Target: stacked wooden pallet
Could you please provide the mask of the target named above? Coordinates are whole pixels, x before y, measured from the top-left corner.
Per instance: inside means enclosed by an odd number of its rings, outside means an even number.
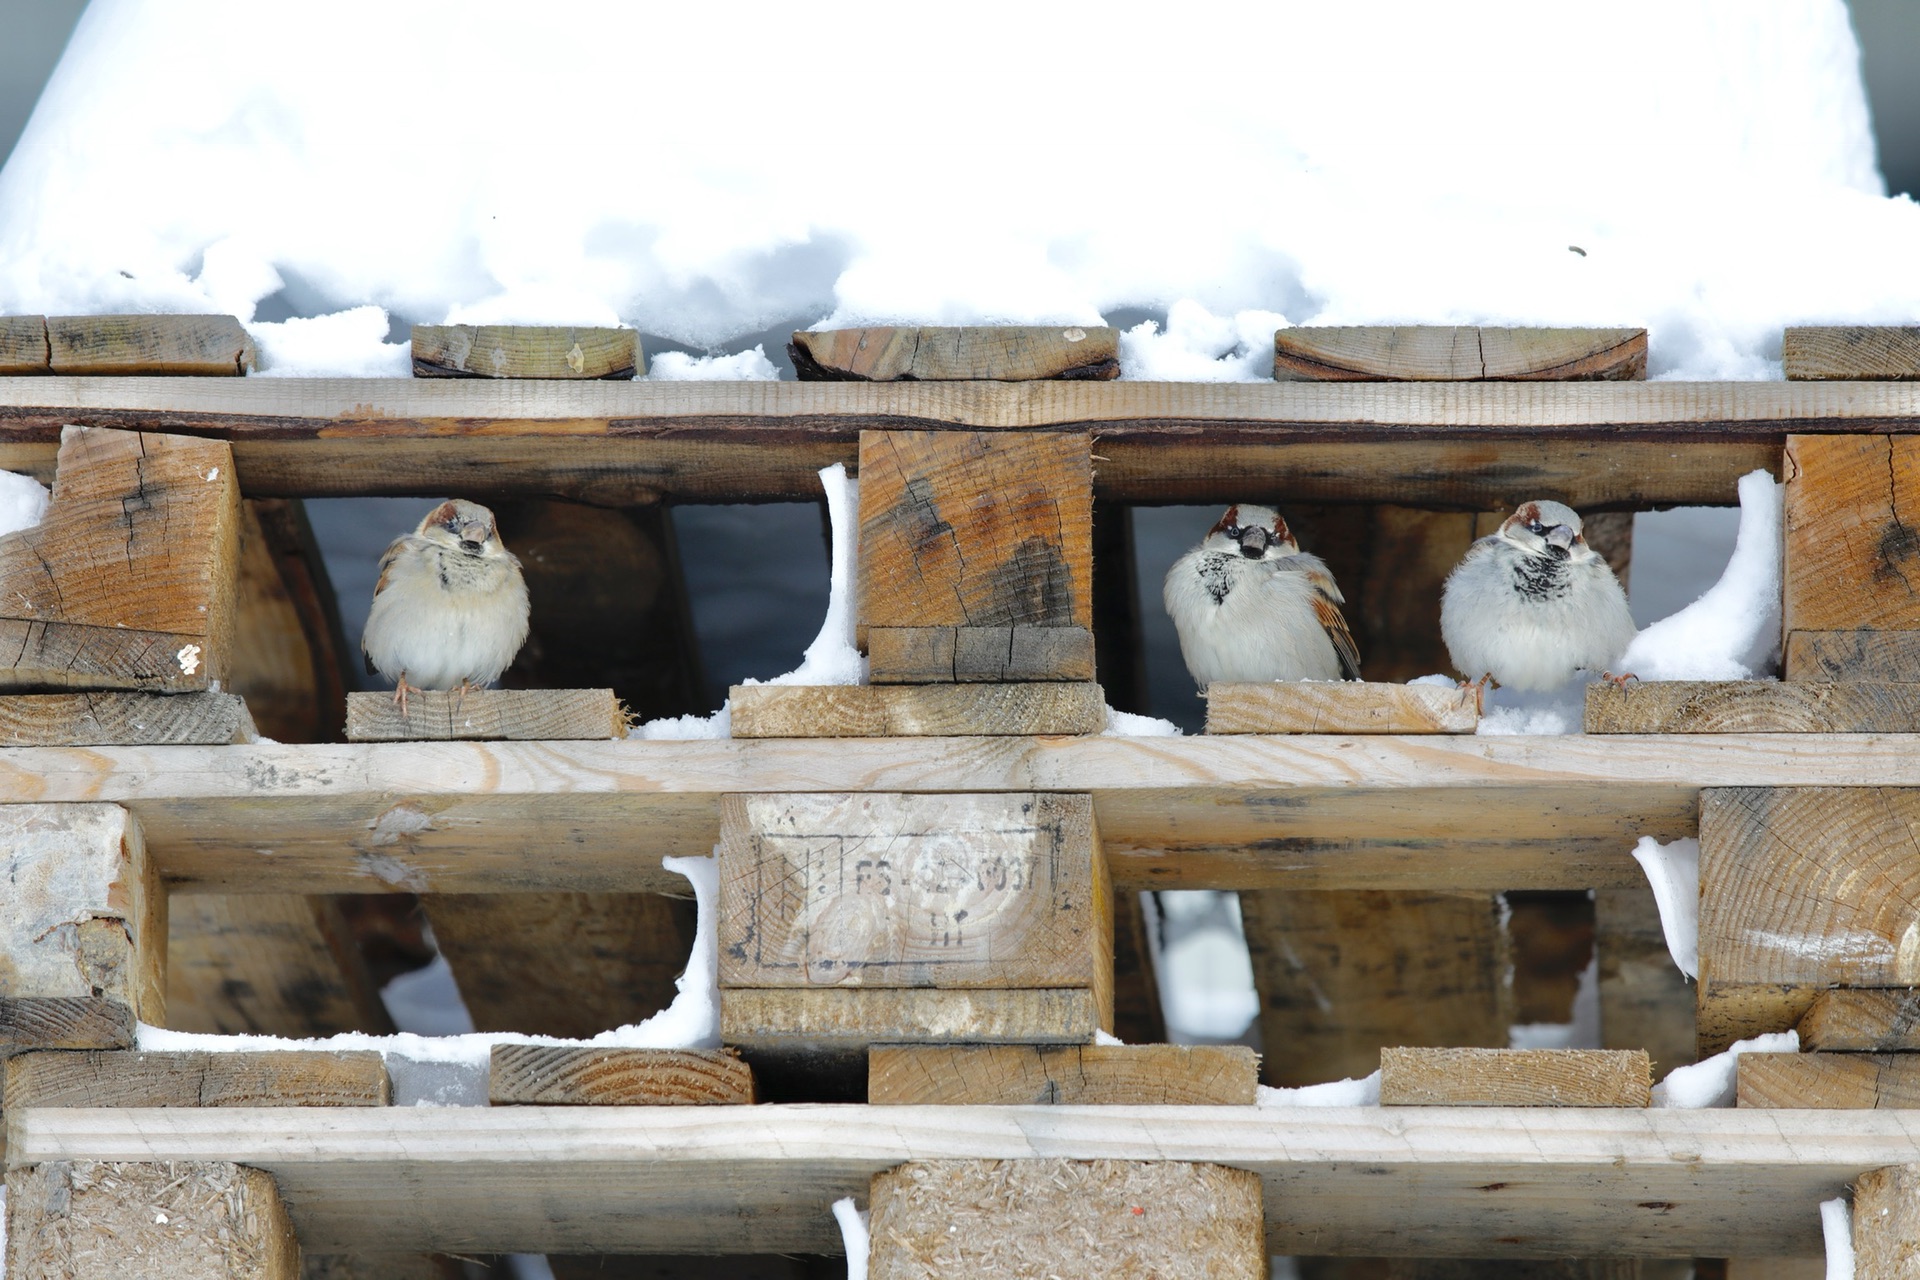
[[[1280,344],[1287,370],[1441,380],[1201,387],[1114,383],[1110,330],[980,335],[893,331],[797,336],[797,365],[822,380],[752,386],[624,383],[642,357],[620,334],[421,334],[418,383],[90,380],[55,372],[0,381],[0,463],[57,482],[48,524],[0,542],[20,660],[9,686],[99,689],[60,710],[0,699],[0,717],[66,726],[0,751],[0,845],[15,894],[0,903],[10,1245],[17,1274],[124,1274],[135,1245],[171,1273],[292,1274],[294,1247],[420,1269],[425,1252],[831,1253],[830,1199],[871,1196],[878,1275],[1022,1269],[1260,1275],[1266,1254],[1500,1258],[1805,1257],[1819,1252],[1817,1205],[1861,1177],[1863,1259],[1913,1244],[1915,1225],[1873,1201],[1920,1160],[1905,1101],[1920,958],[1908,799],[1920,785],[1912,714],[1903,427],[1920,421],[1920,393],[1904,383],[1644,384],[1644,334],[1548,338],[1475,331],[1294,335]],[[109,688],[181,708],[240,663],[241,501],[365,492],[635,502],[806,496],[831,461],[860,469],[861,615],[875,683],[854,689],[737,689],[732,740],[631,741],[609,690],[581,700],[559,730],[517,731],[567,701],[551,690],[376,729],[347,742],[191,741],[107,702]],[[1096,502],[1409,503],[1378,522],[1471,538],[1479,513],[1550,493],[1589,509],[1730,500],[1735,477],[1758,466],[1788,478],[1788,680],[1776,686],[1596,693],[1589,738],[1450,737],[1451,695],[1406,721],[1405,694],[1384,688],[1219,691],[1213,735],[1182,739],[1101,737]],[[1701,1047],[1799,1023],[1808,1053],[1741,1062],[1739,1112],[1646,1110],[1647,1057],[1406,1050],[1388,1054],[1380,1108],[1260,1108],[1248,1051],[1092,1043],[1144,997],[1132,889],[1472,895],[1390,913],[1496,997],[1492,893],[1524,888],[1645,894],[1632,841],[1701,837]],[[620,898],[678,889],[660,858],[720,848],[722,1037],[742,1055],[511,1047],[494,1052],[488,1108],[397,1108],[379,1060],[353,1055],[139,1054],[133,1022],[166,1023],[167,926],[198,902],[415,891],[447,936],[476,921],[461,981],[490,971],[471,952],[552,943],[578,921],[638,920]],[[1595,383],[1468,381],[1569,372],[1625,374]],[[152,521],[169,534],[150,569],[137,560]],[[1269,1016],[1269,1070],[1289,1026]]]

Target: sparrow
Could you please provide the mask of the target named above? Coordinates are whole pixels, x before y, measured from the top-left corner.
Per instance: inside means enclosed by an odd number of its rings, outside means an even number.
[[[1361,658],[1339,606],[1345,601],[1323,560],[1301,551],[1283,519],[1273,509],[1246,503],[1230,507],[1198,546],[1175,561],[1164,581],[1163,602],[1175,625],[1186,666],[1202,690],[1212,682],[1359,679]]]
[[[1516,690],[1545,691],[1565,685],[1583,670],[1614,678],[1608,669],[1619,661],[1636,632],[1625,595],[1605,559],[1585,544],[1581,516],[1557,501],[1527,501],[1493,534],[1475,541],[1444,583],[1441,607],[1441,633],[1455,667],[1478,690],[1489,680]]]
[[[529,634],[529,601],[519,561],[501,543],[492,511],[475,503],[454,498],[431,509],[414,531],[395,540],[384,553],[361,645],[369,669],[396,681],[395,701],[405,716],[409,690],[456,689],[461,693],[493,683],[511,663]]]

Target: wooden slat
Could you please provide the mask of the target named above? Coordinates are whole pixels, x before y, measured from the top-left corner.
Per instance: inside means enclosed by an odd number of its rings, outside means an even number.
[[[8,1107],[195,1107],[387,1106],[391,1100],[391,1089],[383,1057],[371,1051],[333,1051],[34,1052],[17,1055],[6,1063],[6,1103]]]
[[[1486,1048],[1385,1048],[1381,1052],[1381,1105],[1637,1107],[1651,1106],[1650,1061],[1645,1051],[1583,1049],[1521,1050]]]
[[[1626,688],[1603,682],[1587,686],[1584,731],[1605,734],[1688,733],[1812,733],[1913,732],[1920,729],[1920,684],[1853,680],[1837,682],[1714,681],[1664,681],[1635,683]]]
[[[612,739],[626,736],[628,717],[611,689],[472,690],[463,695],[453,691],[426,690],[410,695],[405,716],[390,694],[359,692],[347,694],[346,740],[353,742],[484,740],[530,741]]]
[[[1856,1184],[1852,1212],[1855,1273],[1859,1280],[1913,1280],[1920,1267],[1920,1221],[1916,1220],[1916,1203],[1920,1201],[1920,1166],[1912,1163],[1879,1169],[1863,1175]]]
[[[1912,1117],[1895,1112],[1404,1108],[758,1107],[705,1108],[51,1109],[8,1113],[16,1165],[72,1159],[190,1159],[211,1150],[270,1172],[283,1189],[304,1245],[311,1252],[440,1248],[462,1251],[833,1253],[840,1245],[827,1205],[840,1195],[864,1195],[870,1176],[910,1160],[1063,1158],[1213,1161],[1247,1169],[1263,1178],[1270,1253],[1498,1257],[1803,1256],[1820,1252],[1818,1204],[1873,1168],[1920,1161]]]
[[[1891,1052],[1920,1052],[1920,989],[1840,989],[1820,992],[1798,1026],[1802,1047],[1809,1050]]]
[[[559,327],[494,325],[413,325],[411,339],[414,377],[442,378],[601,379],[628,379],[646,373],[636,331],[623,328]]]
[[[1785,650],[1784,678],[1789,681],[1827,681],[1858,680],[1892,682],[1920,682],[1920,631],[1800,631],[1788,635]]]
[[[234,658],[225,689],[244,698],[256,725],[264,735],[281,742],[338,741],[343,723],[346,676],[341,656],[347,648],[326,571],[301,502],[290,499],[253,499],[243,502],[236,596]]]
[[[1278,733],[1283,734],[1372,734],[1474,733],[1479,719],[1472,691],[1423,686],[1356,682],[1328,683],[1280,682],[1259,684],[1214,683],[1206,689],[1208,734]]]
[[[37,315],[0,316],[0,376],[11,377],[51,373],[50,354],[45,317]]]
[[[757,1101],[751,1069],[731,1050],[600,1048],[505,1044],[493,1047],[489,1077],[490,1105],[582,1105],[601,1106],[748,1105]]]
[[[1783,634],[1862,628],[1878,630],[1920,629],[1920,597],[1908,579],[1920,580],[1920,486],[1920,436],[1795,436],[1787,440],[1786,458]]]
[[[1277,330],[1275,341],[1275,378],[1281,380],[1383,380],[1406,381],[1457,380],[1638,380],[1646,377],[1647,334],[1644,329],[1526,328],[1421,326],[1310,326]]]
[[[1782,351],[1785,376],[1790,380],[1920,380],[1920,327],[1872,326],[1789,326],[1784,330]]]
[[[208,745],[250,742],[258,736],[246,702],[233,694],[213,692],[174,694],[103,691],[53,694],[20,694],[0,696],[0,746]]]
[[[869,988],[774,989],[727,988],[721,991],[721,1039],[746,1051],[750,1061],[769,1055],[814,1056],[850,1052],[864,1055],[873,1044],[943,1044],[958,1041],[983,1044],[1037,1044],[1090,1043],[1105,1021],[1090,988],[937,990]]]
[[[1743,1107],[1843,1109],[1920,1107],[1920,1055],[1843,1053],[1744,1053],[1737,1058],[1737,1105]]]
[[[258,362],[253,341],[233,315],[140,314],[136,315],[54,316],[45,318],[51,369],[54,374],[98,376],[152,375],[173,376],[232,376],[248,374]]]
[[[120,1001],[97,997],[28,997],[0,996],[0,1059],[28,1047],[65,1050],[129,1048],[133,1043],[136,1027],[133,1011]]]
[[[1105,702],[1100,686],[1089,683],[1029,683],[866,686],[734,686],[731,690],[731,734],[736,738],[818,738],[1065,734],[1099,733],[1106,727]]]
[[[879,1046],[870,1051],[867,1098],[874,1105],[1253,1105],[1257,1091],[1258,1056],[1243,1046],[1091,1045],[1038,1045]]]
[[[971,380],[1022,381],[1045,379],[1108,380],[1119,376],[1118,330],[1103,326],[979,326],[971,327],[877,327],[861,329],[795,332],[788,348],[800,380],[914,381]]]
[[[370,972],[335,899],[288,894],[246,893],[174,897],[169,903],[168,972],[168,1028],[199,1033],[323,1037],[351,1031],[385,1034],[395,1029]]]
[[[940,682],[1091,681],[1095,674],[1095,649],[1092,632],[1085,627],[1016,625],[1001,627],[867,627],[866,637],[876,683],[926,684]]]
[[[1650,889],[1643,885],[1631,888],[1599,889],[1594,894],[1595,927],[1602,1048],[1647,1050],[1655,1079],[1663,1079],[1674,1067],[1694,1062],[1697,1052],[1695,1000],[1691,982],[1672,962],[1657,908]]]

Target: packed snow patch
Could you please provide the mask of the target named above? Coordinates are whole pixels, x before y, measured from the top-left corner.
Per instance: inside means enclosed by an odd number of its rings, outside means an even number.
[[[1843,1196],[1820,1203],[1826,1262],[1826,1280],[1853,1280],[1855,1273],[1855,1256],[1852,1238],[1852,1216],[1848,1202]]]
[[[1264,1108],[1375,1106],[1379,1104],[1381,1072],[1377,1070],[1364,1078],[1348,1078],[1337,1081],[1293,1088],[1257,1086],[1257,1106]]]
[[[1183,731],[1170,721],[1149,716],[1119,711],[1107,705],[1106,710],[1106,726],[1101,736],[1146,737],[1183,736]]]
[[[732,355],[716,356],[695,356],[675,351],[663,352],[648,359],[648,379],[655,381],[731,380],[736,381],[775,381],[779,379],[779,370],[766,355],[763,345],[757,344],[750,349]]]
[[[412,373],[411,344],[387,342],[391,321],[385,308],[367,305],[309,318],[296,318],[247,326],[259,352],[258,375],[281,377],[342,376],[408,378]]]
[[[1700,891],[1699,844],[1697,838],[1687,837],[1663,844],[1650,837],[1641,837],[1633,851],[1633,856],[1645,873],[1654,894],[1670,956],[1683,975],[1698,979],[1698,915]]]
[[[44,518],[50,499],[49,490],[30,476],[0,470],[0,536],[37,526]]]
[[[847,1280],[866,1280],[870,1251],[870,1212],[858,1209],[853,1197],[843,1197],[832,1204],[832,1212],[840,1228],[847,1261]]]
[[[1766,1034],[1736,1042],[1727,1050],[1699,1062],[1675,1068],[1651,1090],[1653,1107],[1695,1109],[1734,1106],[1736,1091],[1736,1065],[1738,1056],[1744,1053],[1787,1053],[1799,1051],[1798,1032],[1790,1031]]]

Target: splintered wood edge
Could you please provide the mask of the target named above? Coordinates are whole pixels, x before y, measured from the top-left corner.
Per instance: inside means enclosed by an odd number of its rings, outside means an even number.
[[[749,1105],[758,1101],[754,1073],[734,1050],[613,1048],[504,1044],[492,1048],[489,1072],[490,1105]]]
[[[1476,731],[1480,717],[1472,693],[1464,689],[1353,681],[1345,682],[1311,682],[1213,683],[1207,689],[1207,734],[1470,734]]]
[[[1645,1050],[1520,1050],[1516,1049],[1391,1047],[1381,1049],[1381,1104],[1389,1106],[1514,1106],[1518,1105],[1641,1108],[1651,1106],[1651,1064]]]

